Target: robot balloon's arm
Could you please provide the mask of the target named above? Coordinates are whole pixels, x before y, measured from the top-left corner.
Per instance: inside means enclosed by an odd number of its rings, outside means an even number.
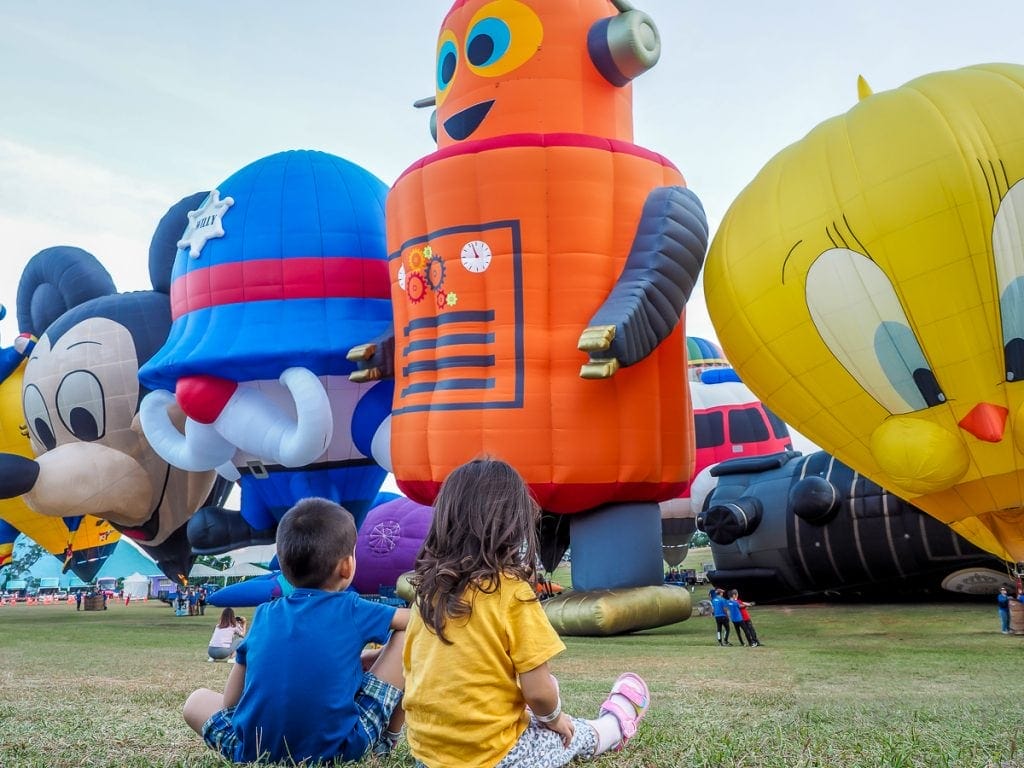
[[[580,374],[582,378],[608,378],[621,366],[629,366],[645,358],[674,330],[697,279],[708,246],[708,226],[702,205],[694,193],[682,186],[658,187],[648,195],[624,269],[610,295],[594,315],[580,337],[578,348],[589,354],[590,360],[582,366]]]
[[[349,376],[350,380],[359,383],[394,377],[394,358],[395,342],[393,330],[389,330],[372,341],[351,348],[346,356],[349,361],[356,363],[357,367]]]

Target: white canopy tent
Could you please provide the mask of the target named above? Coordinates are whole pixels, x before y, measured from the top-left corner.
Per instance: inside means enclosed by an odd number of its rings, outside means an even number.
[[[200,578],[219,577],[223,575],[223,572],[201,563],[194,564],[189,572],[189,579]]]
[[[137,571],[124,578],[123,585],[123,589],[124,595],[140,599],[147,597],[150,583],[149,577],[143,575]]]
[[[270,571],[252,563],[240,562],[236,562],[230,567],[216,574],[223,577],[247,577],[264,575],[270,573]]]

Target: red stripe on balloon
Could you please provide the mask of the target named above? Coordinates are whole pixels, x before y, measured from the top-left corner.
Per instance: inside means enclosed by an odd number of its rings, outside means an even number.
[[[171,287],[172,318],[176,319],[187,313],[211,307],[247,302],[288,299],[319,299],[352,298],[390,299],[390,287],[386,261],[354,257],[294,257],[292,258],[237,261],[191,270],[174,281]]]
[[[660,154],[627,141],[574,133],[552,133],[546,134],[532,133],[530,134],[509,134],[450,145],[422,158],[411,165],[400,175],[399,179],[414,171],[446,158],[508,148],[529,147],[549,148],[564,147],[590,149],[636,156],[674,170],[678,170],[672,162]]]

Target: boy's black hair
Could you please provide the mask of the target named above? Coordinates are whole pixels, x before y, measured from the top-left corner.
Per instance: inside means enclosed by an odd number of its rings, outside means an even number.
[[[293,587],[321,588],[328,582],[339,561],[355,552],[356,528],[352,515],[337,503],[323,498],[311,497],[299,501],[283,516],[278,526],[276,537],[278,561],[284,576]]]

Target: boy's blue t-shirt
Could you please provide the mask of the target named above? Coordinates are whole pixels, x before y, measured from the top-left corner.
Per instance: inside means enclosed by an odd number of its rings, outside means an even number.
[[[329,592],[312,589],[296,589],[291,595],[258,606],[246,638],[236,651],[237,662],[246,665],[244,688],[231,720],[240,743],[233,758],[236,762],[275,762],[328,761],[339,757],[347,761],[360,759],[370,746],[354,701],[363,677],[360,654],[368,642],[385,643],[396,608],[366,600],[351,592]]]
[[[722,617],[726,616],[726,612],[725,608],[726,602],[725,598],[719,595],[717,595],[711,598],[711,603],[714,617]]]
[[[743,621],[742,613],[741,613],[739,601],[731,599],[726,601],[726,604],[730,619],[734,622],[739,622]]]

